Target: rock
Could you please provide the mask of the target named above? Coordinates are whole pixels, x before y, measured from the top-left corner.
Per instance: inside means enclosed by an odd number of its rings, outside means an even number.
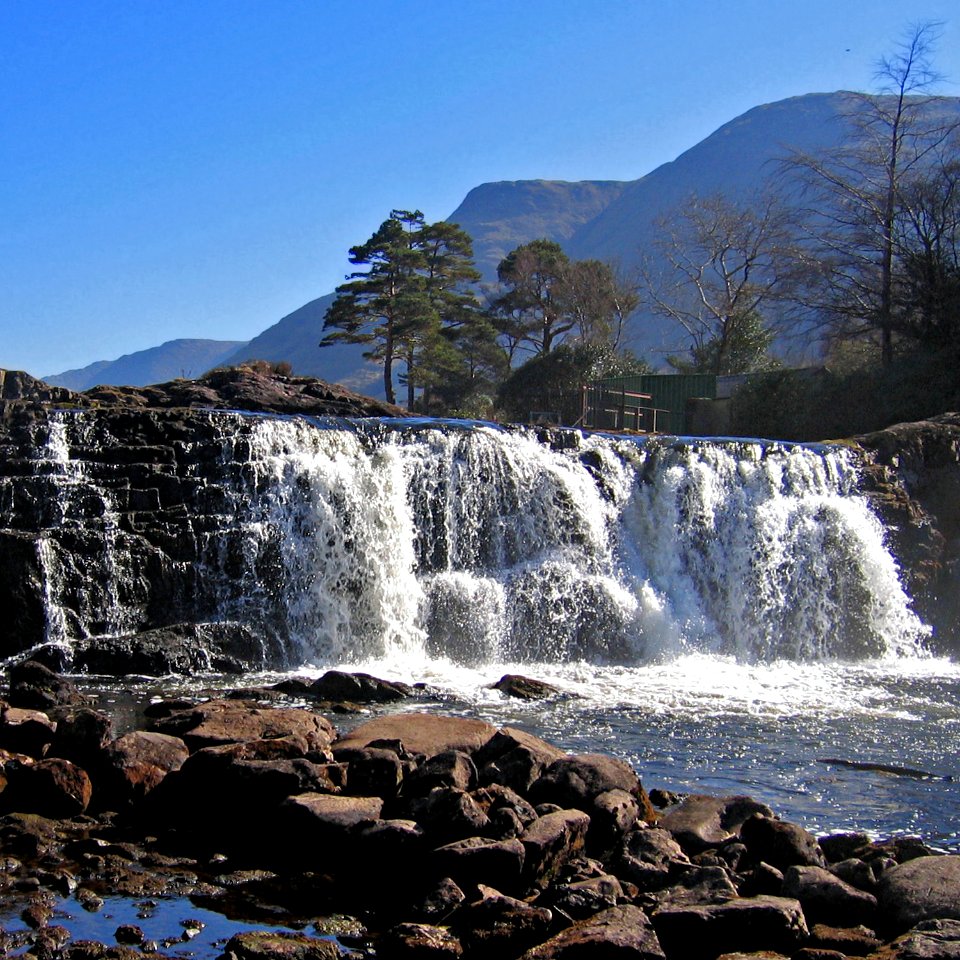
[[[335,747],[339,749],[368,746],[374,740],[400,740],[408,751],[429,758],[448,750],[456,750],[471,754],[490,740],[496,732],[496,728],[484,721],[417,713],[407,713],[379,717],[361,725],[337,741]]]
[[[264,708],[252,702],[232,700],[211,700],[186,709],[173,712],[167,717],[154,720],[151,726],[153,731],[180,737],[192,752],[211,746],[293,736],[302,739],[311,753],[329,756],[330,748],[336,734],[330,722],[318,714],[308,710],[293,708]]]
[[[747,819],[755,814],[772,817],[773,813],[767,806],[745,796],[718,797],[702,795],[690,795],[678,805],[668,810],[658,821],[658,825],[672,834],[686,853],[695,854],[717,846],[729,839],[740,835],[740,828]]]
[[[882,873],[881,861],[875,860],[869,863],[857,858],[851,858],[833,863],[829,867],[830,872],[852,886],[870,893],[874,893],[878,885],[879,877]]]
[[[531,787],[529,797],[532,803],[554,803],[562,807],[580,809],[590,813],[595,797],[608,791],[621,790],[637,798],[642,790],[637,775],[629,765],[615,758],[598,754],[588,754],[576,756],[563,757],[554,761]]]
[[[782,892],[782,896],[795,898],[800,902],[808,922],[843,926],[872,925],[876,919],[877,901],[874,896],[851,886],[827,870],[816,866],[791,866],[785,871]]]
[[[960,960],[960,922],[950,919],[923,921],[907,932],[870,955],[871,960]]]
[[[658,828],[640,828],[632,831],[624,838],[619,855],[612,861],[614,871],[619,878],[633,883],[642,891],[658,890],[668,885],[672,877],[689,868],[689,859],[668,831]]]
[[[403,790],[406,797],[424,796],[437,787],[449,787],[465,792],[473,790],[477,784],[477,770],[475,764],[467,754],[457,750],[448,750],[429,758],[405,778]]]
[[[494,783],[509,787],[520,794],[525,794],[548,766],[565,755],[562,751],[543,740],[518,729],[506,727],[499,730],[473,757],[478,769],[480,783],[485,785]]]
[[[46,747],[54,740],[56,725],[43,711],[13,707],[4,703],[0,708],[0,749],[39,758],[43,755]]]
[[[64,759],[55,758],[38,761],[30,765],[8,764],[5,769],[8,781],[7,787],[0,796],[0,804],[5,810],[38,814],[55,819],[72,817],[86,810],[92,796],[92,784],[88,775],[83,769]]]
[[[470,837],[440,847],[434,850],[430,858],[434,875],[451,877],[460,888],[466,889],[483,883],[501,890],[510,891],[518,889],[523,871],[525,856],[525,847],[518,839],[496,841],[478,837]]]
[[[488,886],[480,886],[481,899],[460,909],[455,917],[454,926],[469,957],[484,958],[501,958],[505,956],[515,956],[520,952],[541,942],[548,935],[553,918],[551,911],[505,895]]]
[[[380,679],[364,673],[347,673],[331,669],[309,686],[309,694],[316,699],[330,701],[345,701],[355,703],[387,703],[407,698],[415,695],[414,689],[406,684]]]
[[[735,899],[714,905],[668,907],[657,911],[653,918],[653,926],[667,955],[692,960],[712,960],[723,953],[768,950],[790,954],[808,937],[808,931],[800,904],[792,899],[761,896],[747,899]]]
[[[717,866],[692,867],[678,878],[673,884],[655,895],[660,905],[659,909],[691,905],[704,905],[722,903],[738,898],[738,892],[725,869]]]
[[[270,930],[242,932],[231,937],[220,956],[221,960],[340,960],[341,954],[339,947],[332,941],[310,937],[304,934]]]
[[[885,926],[897,934],[927,920],[960,920],[960,855],[919,857],[885,872],[879,883],[878,896],[880,916]]]
[[[140,946],[144,944],[146,940],[146,936],[141,928],[132,924],[122,924],[115,930],[114,937],[119,944],[125,944],[129,945]]]
[[[624,837],[637,823],[641,810],[641,805],[633,795],[621,789],[614,789],[599,794],[593,800],[590,811],[591,824],[588,836],[588,846],[594,855],[607,856],[618,848]]]
[[[489,826],[489,818],[482,808],[470,794],[452,787],[438,787],[423,797],[413,798],[406,803],[407,814],[421,825],[432,840],[438,845],[473,836],[484,834]]]
[[[448,919],[456,908],[465,901],[466,897],[461,888],[450,877],[443,877],[414,905],[414,912],[428,921],[441,923]]]
[[[444,960],[462,957],[463,950],[459,940],[448,928],[433,926],[428,923],[400,923],[386,931],[377,942],[377,957],[383,960]]]
[[[383,803],[379,798],[338,796],[309,793],[289,797],[281,804],[280,815],[284,820],[282,832],[298,850],[290,852],[309,858],[315,857],[325,850],[340,849],[356,828],[370,825],[380,819]]]
[[[566,916],[575,921],[583,920],[599,912],[616,906],[624,894],[623,888],[615,876],[605,874],[564,884],[552,885],[537,899],[537,903],[560,911]]]
[[[113,736],[113,721],[107,713],[86,707],[57,710],[56,736],[48,754],[70,760],[89,770],[103,761],[102,752]]]
[[[98,795],[102,790],[105,797],[98,797],[98,803],[116,809],[139,801],[157,786],[169,773],[179,770],[190,756],[184,740],[166,734],[142,731],[133,731],[122,736],[108,745],[104,752],[104,774],[97,784]]]
[[[813,835],[797,825],[766,816],[756,815],[745,820],[740,830],[740,836],[754,862],[764,862],[782,870],[794,865],[824,867],[826,862],[817,840]]]
[[[548,699],[559,695],[563,692],[558,688],[548,683],[520,675],[508,674],[490,686],[509,696],[525,700],[531,700]]]
[[[9,680],[10,687],[8,699],[11,706],[19,708],[44,711],[53,707],[86,705],[89,701],[72,682],[58,675],[47,667],[36,661],[29,660],[10,667]]]
[[[580,810],[561,810],[541,817],[531,823],[519,838],[525,850],[525,878],[530,885],[544,886],[557,875],[562,866],[583,852],[590,821],[588,816]]]
[[[664,954],[650,921],[641,909],[631,905],[622,905],[601,912],[562,931],[550,939],[522,954],[520,960],[574,960],[578,958],[595,958],[599,960],[614,960],[621,957],[625,960],[663,960]]]
[[[403,778],[404,765],[395,751],[370,747],[360,749],[334,750],[334,757],[341,762],[346,762],[348,766],[348,779],[347,792],[357,795],[377,796],[386,800],[396,796]]]
[[[779,896],[782,892],[784,877],[783,872],[768,864],[761,862],[741,874],[741,881],[739,885],[739,892],[742,897],[749,897],[761,895]]]
[[[815,924],[810,931],[811,936],[809,946],[830,950],[836,950],[847,956],[854,957],[867,956],[880,948],[882,944],[871,929],[863,926],[849,927],[833,927],[822,924]]]

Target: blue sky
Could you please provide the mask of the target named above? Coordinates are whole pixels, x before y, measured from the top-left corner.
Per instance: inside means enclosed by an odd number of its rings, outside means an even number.
[[[803,4],[746,0],[522,0],[257,0],[0,0],[0,366],[45,375],[146,348],[176,337],[247,339],[343,280],[347,248],[365,240],[394,207],[422,209],[431,221],[448,216],[472,187],[486,181],[528,179],[635,179],[675,156],[751,106],[807,92],[871,88],[874,64],[916,20],[945,21],[936,64],[950,78],[940,91],[960,95],[960,19],[955,0],[808,0]]]

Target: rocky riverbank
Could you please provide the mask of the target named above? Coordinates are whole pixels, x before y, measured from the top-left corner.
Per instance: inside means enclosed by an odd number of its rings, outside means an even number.
[[[116,922],[118,896],[147,916],[168,898],[262,925],[207,948],[226,957],[524,958],[637,957],[679,960],[749,955],[817,960],[960,957],[960,857],[937,854],[914,839],[875,841],[861,835],[814,836],[748,797],[674,796],[661,785],[649,791],[629,765],[605,755],[568,755],[522,730],[416,710],[416,689],[363,676],[332,672],[312,683],[296,680],[207,699],[158,699],[147,706],[141,723],[119,734],[111,717],[68,681],[33,661],[12,668],[0,720],[0,848],[3,903],[21,915],[1,936],[6,954],[70,958],[195,955],[202,922],[188,914],[170,935],[152,942],[136,919]],[[62,914],[85,910],[95,922],[98,943],[72,936]],[[341,736],[334,722],[360,702],[375,716]]]

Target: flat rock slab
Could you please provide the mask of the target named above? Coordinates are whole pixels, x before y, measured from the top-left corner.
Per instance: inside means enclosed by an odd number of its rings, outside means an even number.
[[[407,751],[429,758],[446,751],[457,750],[471,754],[488,742],[497,732],[497,728],[484,721],[419,713],[404,713],[377,718],[361,725],[336,742],[336,749],[362,748],[375,741],[384,740],[400,740]]]
[[[305,935],[278,931],[248,931],[236,935],[228,941],[221,956],[221,960],[339,960],[342,956],[340,949],[334,942],[311,937]]]
[[[902,932],[925,920],[960,920],[960,855],[918,857],[887,871],[881,878],[878,890],[879,906],[884,923],[896,932]]]
[[[731,900],[725,903],[702,906],[686,906],[663,908],[654,915],[653,923],[661,943],[668,954],[686,960],[712,960],[724,953],[769,950],[791,954],[809,934],[800,903],[794,899],[766,896]]]
[[[664,953],[649,919],[643,911],[632,905],[623,905],[599,912],[589,919],[576,924],[523,954],[520,960],[571,960],[583,958],[595,958],[599,960],[664,960]]]
[[[738,834],[743,823],[756,812],[768,818],[774,815],[769,807],[745,796],[718,797],[705,795],[690,795],[681,804],[672,808],[661,817],[658,825],[672,834],[676,840],[686,852],[694,854],[716,846]]]

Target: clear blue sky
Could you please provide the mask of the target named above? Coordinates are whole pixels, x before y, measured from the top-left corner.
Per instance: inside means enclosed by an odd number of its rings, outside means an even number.
[[[936,63],[950,79],[941,92],[960,94],[960,11],[955,0],[808,0],[804,4],[759,0],[323,0],[0,0],[0,366],[46,375],[180,338],[247,339],[343,280],[347,248],[365,240],[394,207],[421,208],[431,221],[449,216],[471,187],[486,181],[526,179],[635,179],[681,152],[754,105],[812,91],[871,88],[873,66],[914,20],[945,20]]]

